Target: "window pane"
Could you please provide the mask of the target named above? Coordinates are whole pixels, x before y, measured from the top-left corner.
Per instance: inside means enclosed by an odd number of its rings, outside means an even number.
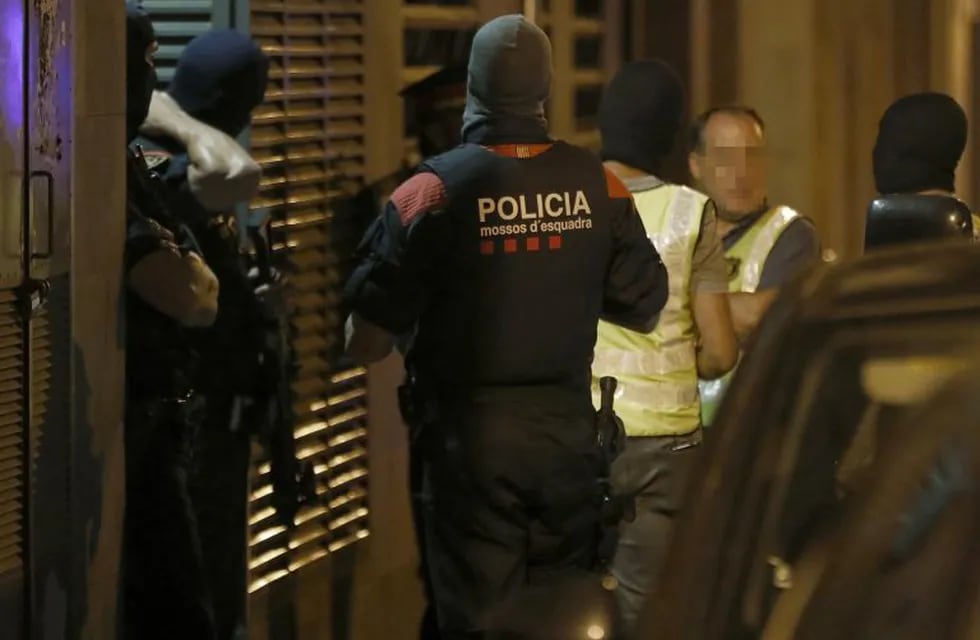
[[[597,17],[601,12],[601,8],[602,4],[601,0],[576,0],[575,5],[575,12],[577,16],[584,17]]]
[[[475,30],[431,29],[406,29],[404,36],[404,66],[447,66],[457,64],[462,64],[466,61]]]
[[[574,56],[574,66],[577,68],[593,69],[601,67],[602,57],[602,38],[598,37],[582,36],[575,39]]]
[[[472,0],[404,0],[405,4],[437,5],[450,6],[464,6],[472,4]]]
[[[581,130],[593,129],[597,123],[597,116],[602,93],[602,86],[596,86],[594,87],[583,87],[576,90],[575,97],[574,111],[577,128]]]

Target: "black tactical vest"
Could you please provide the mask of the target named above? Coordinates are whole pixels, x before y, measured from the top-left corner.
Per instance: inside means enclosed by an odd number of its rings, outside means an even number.
[[[127,397],[131,400],[169,398],[181,396],[191,390],[197,360],[186,330],[175,320],[156,310],[134,293],[129,291],[126,296],[126,355]],[[168,241],[163,230],[171,233],[180,252],[200,251],[192,235],[173,215],[165,191],[156,176],[152,174],[141,158],[130,152],[127,165],[127,233],[125,249],[125,267],[126,273],[149,254],[162,248]]]
[[[419,221],[417,232],[426,237],[427,264],[437,265],[422,275],[430,293],[408,360],[420,379],[455,388],[507,385],[552,385],[585,389],[590,381],[590,365],[612,246],[611,204],[602,164],[590,152],[559,142],[539,155],[527,158],[506,157],[471,143],[424,162],[421,169],[439,175],[449,195],[445,209]]]
[[[136,142],[143,148],[149,164],[160,174],[175,214],[190,230],[198,243],[201,256],[219,281],[218,313],[214,324],[206,328],[184,330],[200,359],[194,382],[196,390],[208,394],[250,394],[256,391],[265,336],[263,310],[248,276],[248,266],[239,246],[238,237],[224,216],[217,216],[206,210],[191,192],[187,174],[190,164],[186,151],[180,152],[177,143],[141,137]]]

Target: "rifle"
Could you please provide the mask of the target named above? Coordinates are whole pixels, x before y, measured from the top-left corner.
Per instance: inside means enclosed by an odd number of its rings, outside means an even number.
[[[631,521],[636,516],[632,501],[618,494],[610,479],[613,463],[625,448],[626,433],[622,422],[615,413],[613,406],[615,393],[618,384],[616,378],[607,376],[599,379],[601,399],[600,407],[596,415],[596,442],[600,453],[601,467],[599,483],[601,492],[600,503],[599,541],[597,556],[597,564],[600,571],[605,572],[612,560],[618,540],[619,523],[624,520]]]
[[[292,333],[286,301],[286,279],[272,265],[271,252],[267,241],[258,227],[248,227],[248,235],[255,248],[257,265],[256,276],[253,280],[256,295],[262,303],[265,338],[258,395],[250,409],[255,419],[250,423],[261,425],[259,432],[260,438],[270,460],[270,472],[273,491],[273,505],[282,523],[288,528],[293,528],[296,515],[301,507],[318,500],[313,465],[297,460],[294,433],[295,417],[292,410],[292,396],[290,384],[297,367],[291,344]]]

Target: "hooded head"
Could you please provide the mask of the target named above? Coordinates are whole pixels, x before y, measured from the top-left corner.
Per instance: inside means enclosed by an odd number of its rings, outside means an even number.
[[[127,69],[126,89],[127,143],[137,137],[140,125],[144,122],[148,114],[153,91],[156,84],[157,78],[153,62],[153,55],[156,44],[156,38],[152,23],[138,0],[129,0],[126,5],[127,31]]]
[[[598,119],[602,140],[602,158],[619,162],[652,174],[659,170],[662,159],[670,154],[682,125],[684,102],[684,86],[678,74],[661,60],[642,60],[624,64],[605,90],[600,106]]]
[[[460,133],[462,116],[465,103],[467,71],[465,66],[454,66],[441,69],[404,89],[399,93],[412,110],[418,136],[420,153],[424,157],[430,157],[447,151],[460,144]]]
[[[967,134],[967,119],[963,110],[950,96],[939,93],[918,93],[901,98],[888,108],[880,121],[878,136],[873,152],[873,167],[877,191],[882,194],[913,193],[932,190],[955,192],[955,171],[966,146]]]
[[[195,118],[233,137],[237,136],[249,123],[252,110],[263,101],[268,79],[268,59],[257,44],[247,36],[234,30],[216,29],[202,34],[190,42],[181,55],[168,91],[181,108]]]
[[[531,141],[548,135],[544,104],[550,94],[551,74],[551,43],[543,31],[519,14],[498,17],[482,26],[474,36],[469,59],[466,106],[464,111],[462,136],[465,141],[472,141],[490,134],[504,141],[517,142]]]

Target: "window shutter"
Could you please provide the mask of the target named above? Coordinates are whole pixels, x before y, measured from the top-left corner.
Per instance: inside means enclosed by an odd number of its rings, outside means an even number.
[[[265,103],[256,111],[251,132],[251,153],[263,166],[262,190],[252,209],[268,209],[271,214],[271,238],[276,257],[289,274],[294,289],[292,326],[299,369],[293,384],[296,450],[299,457],[314,464],[320,503],[302,510],[291,533],[279,524],[272,507],[268,460],[257,460],[253,475],[250,509],[250,593],[368,535],[367,380],[365,368],[341,368],[334,359],[343,333],[339,307],[341,283],[338,268],[343,260],[331,231],[331,201],[342,192],[341,183],[364,181],[364,52],[363,11],[362,2],[315,0],[299,3],[276,0],[252,0],[250,17],[252,34],[270,57],[270,84]]]
[[[24,492],[26,484],[25,469],[25,426],[24,422],[25,380],[24,326],[18,309],[16,292],[10,289],[2,289],[0,293],[0,581],[16,580],[23,576],[24,564]]]
[[[214,27],[227,27],[230,11],[226,6],[231,0],[143,0],[143,5],[153,22],[159,46],[156,57],[156,65],[159,83],[161,87],[167,86],[172,78],[179,57],[183,49],[190,40]]]

